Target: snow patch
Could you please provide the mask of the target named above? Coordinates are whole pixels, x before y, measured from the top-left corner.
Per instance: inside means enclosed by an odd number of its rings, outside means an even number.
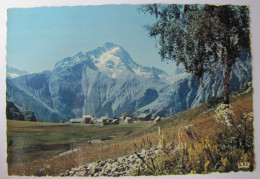
[[[169,76],[166,77],[166,79],[169,83],[170,81],[170,84],[173,84],[178,81],[182,79],[184,79],[191,74],[185,72],[183,73],[177,75]]]
[[[76,63],[81,61],[82,60],[78,57],[76,57],[75,59],[74,57],[74,62],[76,62]]]
[[[140,75],[146,77],[150,77],[153,75],[151,73],[147,72],[146,72],[140,67],[136,69],[133,69],[134,72],[138,75]]]
[[[97,59],[94,60],[98,60],[100,63],[99,62],[98,67],[102,67],[105,66],[108,61],[113,61],[115,64],[115,66],[118,66],[121,61],[122,60],[118,57],[114,55],[115,52],[121,49],[118,47],[117,47],[113,49],[109,51],[108,51],[103,54]]]
[[[94,56],[90,56],[93,58],[93,62],[95,63],[96,67],[97,67],[101,70],[100,71],[104,72],[109,76],[113,78],[115,78],[119,76],[119,74],[123,72],[123,70],[125,67],[122,61],[122,59],[114,55],[119,49],[120,51],[120,47],[116,47],[102,54],[99,58],[95,58]]]
[[[8,76],[11,78],[15,78],[21,76],[18,74],[12,73],[8,73]]]

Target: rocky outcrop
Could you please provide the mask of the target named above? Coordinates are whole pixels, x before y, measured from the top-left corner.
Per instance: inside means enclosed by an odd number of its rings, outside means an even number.
[[[159,153],[159,151],[156,147],[156,149],[145,150],[143,149],[141,153],[136,153],[133,155],[125,156],[114,159],[114,160],[110,159],[103,161],[99,161],[97,162],[84,165],[68,170],[64,173],[60,174],[60,176],[95,176],[93,177],[102,176],[118,177],[121,176],[136,176],[140,174],[140,172],[147,170],[147,166],[145,162],[146,162],[150,161],[152,157],[153,157]]]

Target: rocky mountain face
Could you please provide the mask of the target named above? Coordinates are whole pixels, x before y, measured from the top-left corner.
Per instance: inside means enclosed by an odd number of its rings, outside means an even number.
[[[20,110],[30,110],[34,112],[38,121],[46,121],[57,122],[62,119],[78,118],[85,114],[97,117],[106,116],[121,116],[122,113],[127,112],[137,115],[148,113],[153,115],[168,116],[176,113],[196,106],[206,101],[212,96],[218,95],[219,97],[223,92],[223,72],[221,69],[216,73],[212,75],[205,75],[203,78],[204,87],[198,85],[195,78],[181,69],[178,69],[174,75],[169,75],[165,72],[156,68],[144,67],[135,63],[129,54],[120,46],[111,43],[107,43],[103,46],[89,52],[80,52],[73,57],[69,57],[57,62],[53,70],[40,73],[24,75],[16,78],[8,78],[6,82],[7,84],[7,100],[13,102]],[[232,73],[231,86],[232,90],[238,89],[248,82],[252,81],[251,68],[251,60],[247,53],[243,53],[235,65]]]
[[[114,159],[115,160],[110,159],[103,161],[95,162],[84,165],[79,166],[60,174],[61,177],[69,176],[80,177],[78,176],[97,177],[107,176],[111,177],[132,176],[138,176],[139,171],[143,171],[147,167],[143,161],[144,159],[148,163],[153,158],[157,155],[158,155],[160,151],[157,147],[156,149],[145,150],[143,149],[141,153],[137,153],[134,155],[125,156]]]

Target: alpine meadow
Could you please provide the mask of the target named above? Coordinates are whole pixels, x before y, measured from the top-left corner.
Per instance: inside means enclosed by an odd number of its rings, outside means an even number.
[[[170,4],[145,4],[141,5],[111,5],[56,7],[14,8],[8,10],[7,35],[6,121],[7,127],[7,153],[8,175],[25,176],[79,176],[96,177],[155,176],[241,172],[254,172],[255,168],[253,92],[250,38],[250,8],[245,5]]]

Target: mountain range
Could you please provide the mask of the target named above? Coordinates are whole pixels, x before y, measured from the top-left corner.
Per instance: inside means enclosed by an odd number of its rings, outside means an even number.
[[[7,73],[7,77],[10,78],[15,78],[23,75],[30,74],[26,71],[24,71],[11,67],[8,66],[8,64],[6,69]]]
[[[15,78],[7,78],[6,82],[7,86],[7,101],[13,102],[21,111],[29,110],[33,111],[38,121],[59,122],[61,119],[66,120],[73,118],[80,118],[83,114],[99,117],[103,116],[118,117],[124,112],[128,112],[138,116],[146,114],[165,116],[169,116],[190,108],[192,108],[206,101],[213,96],[221,96],[223,93],[223,68],[220,68],[216,73],[204,75],[202,81],[204,86],[199,85],[193,75],[186,73],[184,69],[179,67],[172,76],[157,68],[141,66],[135,62],[124,48],[118,45],[109,42],[94,50],[86,52],[80,52],[73,56],[65,58],[57,62],[53,70],[39,73],[29,74],[24,74]],[[252,80],[251,58],[248,52],[243,52],[234,65],[232,70],[231,79],[231,91],[237,90]]]

